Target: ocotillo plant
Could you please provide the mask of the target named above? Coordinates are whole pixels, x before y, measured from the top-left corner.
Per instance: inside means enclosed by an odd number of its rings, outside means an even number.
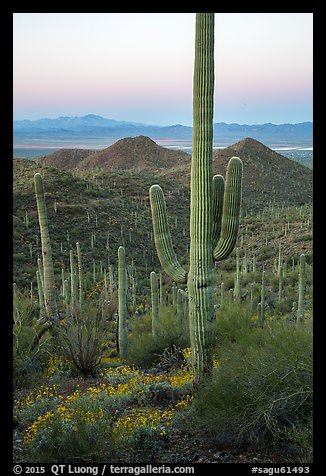
[[[154,339],[158,339],[158,335],[159,315],[159,302],[158,287],[157,276],[156,274],[153,270],[150,274],[151,296],[151,304],[152,310],[151,308],[152,318],[152,334],[154,338]]]
[[[223,177],[219,175],[213,176],[212,155],[214,87],[214,13],[196,13],[195,55],[193,97],[193,127],[190,210],[190,244],[189,269],[188,273],[180,264],[174,252],[167,221],[165,200],[161,187],[155,183],[150,189],[150,197],[155,244],[161,265],[165,272],[177,283],[187,283],[189,299],[189,311],[190,333],[195,386],[203,383],[205,378],[211,376],[213,359],[212,355],[214,343],[213,323],[215,319],[215,285],[216,277],[214,261],[219,261],[227,258],[234,248],[238,236],[242,177],[242,161],[234,156],[228,163],[225,186]]]
[[[125,258],[125,250],[123,246],[119,246],[118,251],[118,333],[119,353],[121,358],[126,358],[128,353],[128,336],[127,317],[128,313],[127,302],[127,276]]]
[[[42,177],[40,173],[35,173],[34,178],[35,194],[36,198],[40,230],[42,251],[43,267],[43,284],[44,302],[46,313],[46,318],[50,324],[57,323],[59,319],[56,295],[54,272],[52,256],[52,252],[48,226],[48,220],[47,211],[44,192],[43,181]]]

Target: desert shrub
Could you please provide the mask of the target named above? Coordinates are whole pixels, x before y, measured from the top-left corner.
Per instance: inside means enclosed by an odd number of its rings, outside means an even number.
[[[160,370],[165,371],[173,371],[182,368],[186,363],[185,357],[182,349],[173,344],[173,348],[165,348],[162,354],[159,354],[159,359],[158,366]]]
[[[48,462],[54,463],[63,461],[79,463],[94,462],[102,461],[111,456],[110,451],[112,445],[110,442],[112,426],[112,415],[104,412],[96,400],[88,399],[86,408],[83,408],[79,403],[78,407],[68,409],[63,405],[56,408],[41,415],[25,432],[25,441],[27,445],[27,462],[35,462],[39,463]]]
[[[85,305],[82,311],[78,311],[74,316],[68,316],[62,321],[58,335],[58,350],[63,357],[67,358],[78,372],[85,377],[91,376],[95,374],[97,368],[100,364],[106,338],[106,320],[100,307],[96,308],[92,304]]]
[[[130,323],[131,332],[130,333],[127,363],[144,368],[150,368],[158,365],[162,355],[167,349],[172,350],[176,347],[181,349],[189,346],[189,333],[188,324],[186,318],[183,323],[178,323],[177,318],[172,307],[160,306],[159,313],[158,339],[154,339],[151,332],[151,315],[145,315],[140,318]]]
[[[228,330],[228,326],[224,323],[224,336],[219,341],[219,366],[215,368],[212,381],[197,394],[192,406],[192,424],[205,428],[220,442],[229,442],[241,444],[246,442],[279,444],[294,437],[298,443],[298,435],[295,437],[296,431],[305,436],[301,439],[302,445],[309,440],[312,410],[312,330],[310,325],[304,325],[298,328],[284,321],[270,321],[265,323],[264,328],[242,326],[241,332]],[[239,320],[234,325],[242,324]],[[309,452],[309,447],[302,450]]]
[[[15,400],[14,411],[15,418],[18,423],[23,438],[26,462],[74,462],[78,463],[104,461],[114,456],[113,428],[116,422],[117,416],[124,413],[129,407],[131,396],[126,394],[119,394],[109,395],[105,388],[97,387],[90,387],[83,391],[78,387],[68,394],[56,384],[50,387],[41,386]]]
[[[142,390],[137,399],[140,405],[148,404],[157,405],[161,407],[168,406],[175,403],[179,400],[182,393],[178,387],[172,387],[172,385],[167,382],[158,382],[156,383],[151,383],[145,386]]]
[[[136,337],[134,334],[129,339],[128,356],[126,359],[127,363],[131,365],[135,365],[136,367],[145,368],[149,369],[157,365],[159,359],[158,352],[164,352],[164,345],[158,345],[157,341],[155,341],[151,333],[147,333],[145,334],[141,334]]]
[[[124,463],[133,462],[155,461],[155,458],[162,448],[162,442],[160,439],[160,435],[158,431],[149,426],[142,427],[136,428],[128,435],[123,437],[123,443],[121,439],[118,444],[116,442],[115,452],[117,460]]]
[[[247,334],[249,329],[254,326],[250,311],[249,306],[245,306],[236,302],[233,303],[218,309],[216,313],[215,330],[217,346],[217,352],[219,353],[220,346],[239,341],[243,334]]]
[[[37,319],[37,312],[38,308],[30,298],[30,293],[26,291],[20,291],[15,286],[13,297],[13,374],[15,386],[31,384],[32,379],[38,380],[42,372],[51,344],[50,334],[46,333],[39,341],[36,337],[42,325]]]

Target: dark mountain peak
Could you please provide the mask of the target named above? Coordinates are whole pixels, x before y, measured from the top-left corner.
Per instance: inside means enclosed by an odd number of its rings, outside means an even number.
[[[147,136],[143,135],[139,135],[134,137],[129,137],[118,140],[114,145],[121,146],[143,146],[145,145],[155,147],[159,147],[157,143],[153,140]]]
[[[267,147],[267,146],[255,139],[248,137],[247,137],[243,139],[230,146],[233,150],[240,152],[247,152],[254,151],[258,152],[260,150],[265,152],[268,150],[272,150]]]

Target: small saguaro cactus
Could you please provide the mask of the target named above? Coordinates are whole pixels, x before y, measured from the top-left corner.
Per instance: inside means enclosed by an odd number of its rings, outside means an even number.
[[[260,312],[258,315],[259,320],[262,326],[265,318],[265,295],[266,277],[266,273],[264,269],[262,272],[261,297],[260,302]]]
[[[236,269],[234,285],[234,295],[235,299],[239,302],[241,301],[241,292],[240,273],[240,263],[239,248],[236,248]]]
[[[186,298],[187,300],[187,296],[185,291],[181,289],[178,289],[177,294],[177,315],[178,323],[181,324],[183,322],[185,314],[185,309],[184,302]]]
[[[35,194],[36,198],[40,231],[43,263],[43,284],[44,302],[47,321],[51,324],[58,323],[59,319],[55,285],[55,281],[50,237],[49,235],[47,211],[44,192],[43,181],[42,177],[40,173],[35,173],[34,178]]]
[[[227,258],[234,248],[238,237],[242,178],[242,161],[236,157],[231,158],[227,167],[226,180],[220,175],[213,176],[213,166],[212,162],[213,148],[214,63],[214,13],[196,13],[194,80],[193,91],[193,129],[191,175],[189,272],[187,272],[180,264],[174,251],[167,220],[165,199],[161,188],[157,183],[150,188],[150,197],[155,244],[162,269],[177,283],[187,283],[189,300],[188,304],[193,367],[194,371],[194,386],[201,385],[207,377],[211,376],[213,365],[214,330],[215,310],[215,283],[216,279],[215,262]]]
[[[300,264],[299,276],[298,291],[297,314],[297,324],[299,325],[304,320],[305,304],[305,298],[306,276],[306,259],[304,254],[300,254],[300,259],[299,266]]]
[[[225,303],[225,285],[223,281],[220,286],[220,304],[221,308],[224,307]]]
[[[74,316],[77,310],[77,304],[78,300],[77,296],[78,282],[74,258],[73,250],[70,250],[69,256],[70,258],[70,277],[71,297],[71,301],[70,299],[71,307],[71,312],[72,316]]]
[[[76,244],[77,256],[78,276],[79,296],[79,306],[80,310],[82,309],[83,299],[84,299],[83,282],[82,262],[81,253],[80,243],[78,241]]]
[[[158,285],[157,276],[156,274],[153,270],[150,274],[151,295],[152,327],[152,334],[154,338],[154,339],[158,339],[158,335],[159,313],[159,304]]]
[[[127,318],[128,314],[127,301],[127,276],[125,258],[125,250],[123,246],[119,246],[118,251],[118,333],[119,353],[121,358],[126,358],[128,353],[128,335]]]

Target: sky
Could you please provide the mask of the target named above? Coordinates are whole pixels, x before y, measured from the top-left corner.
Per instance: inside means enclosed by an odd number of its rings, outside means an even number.
[[[15,120],[49,118],[95,114],[112,119],[160,125],[182,124],[192,126],[192,93],[194,54],[195,13],[13,13],[13,112]],[[313,13],[215,13],[215,95],[214,122],[257,124],[271,122],[275,124],[313,121]]]

